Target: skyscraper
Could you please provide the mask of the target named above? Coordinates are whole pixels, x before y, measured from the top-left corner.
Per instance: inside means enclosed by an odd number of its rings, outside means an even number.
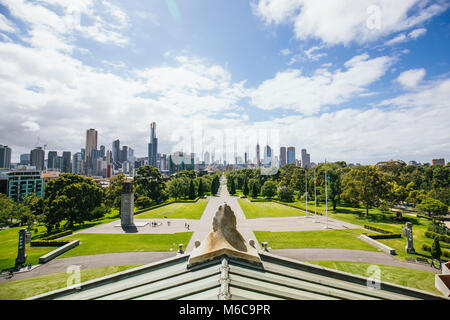
[[[286,147],[280,147],[280,157],[279,155],[280,162],[280,166],[286,165],[287,164],[286,153]]]
[[[30,165],[30,153],[25,153],[27,154],[21,154],[20,157],[20,165],[24,165],[26,166]]]
[[[295,164],[295,147],[288,147],[287,152],[287,164]]]
[[[306,168],[310,168],[310,154],[307,153],[306,149],[302,149],[301,151],[301,155],[302,167]]]
[[[265,149],[264,147],[264,165],[269,166],[272,164],[272,151],[270,146],[269,145],[266,145]]]
[[[157,163],[156,165],[157,160],[158,146],[158,142],[156,136],[156,124],[157,123],[153,122],[150,125],[150,142],[148,145],[148,164],[154,167],[157,167]]]
[[[261,165],[260,158],[260,147],[259,143],[257,143],[256,148],[256,165],[259,167]]]
[[[66,173],[70,173],[72,172],[71,157],[71,152],[69,151],[64,151],[62,155],[63,159],[63,161],[62,172]]]
[[[80,152],[78,152],[74,154],[72,158],[72,172],[77,174],[81,174],[83,171],[83,160],[82,153]]]
[[[4,168],[9,169],[11,164],[11,148],[7,146],[4,146],[0,144],[0,168]]]
[[[57,151],[48,151],[47,162],[47,168],[48,170],[55,169],[56,163]]]
[[[45,151],[40,147],[36,147],[35,149],[31,150],[30,155],[30,165],[36,167],[36,170],[44,170],[44,163]]]
[[[113,140],[112,147],[112,159],[114,163],[119,163],[120,161],[120,140],[118,139],[114,141]]]
[[[88,129],[86,133],[86,143],[85,156],[86,168],[87,170],[92,169],[92,150],[96,150],[97,148],[97,140],[98,132],[94,129]]]

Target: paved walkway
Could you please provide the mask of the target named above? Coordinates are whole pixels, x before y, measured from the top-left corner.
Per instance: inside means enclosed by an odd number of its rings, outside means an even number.
[[[55,259],[32,270],[27,272],[17,273],[9,280],[3,277],[0,277],[0,283],[8,281],[12,281],[56,273],[65,272],[69,266],[78,265],[81,270],[95,268],[125,265],[142,265],[158,261],[172,257],[176,255],[176,252],[125,252],[121,253],[112,253],[91,255],[57,259]]]
[[[378,252],[359,250],[337,249],[305,248],[301,249],[277,249],[269,250],[270,253],[302,261],[342,261],[357,262],[395,266],[437,273],[440,271],[427,265],[415,263],[409,263],[393,257],[383,252]]]

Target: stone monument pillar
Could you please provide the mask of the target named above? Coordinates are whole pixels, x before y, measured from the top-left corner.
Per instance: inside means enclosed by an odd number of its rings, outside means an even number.
[[[128,181],[123,183],[123,186],[121,198],[121,210],[120,208],[121,223],[122,227],[125,227],[134,225],[134,199],[133,182]]]
[[[402,228],[403,234],[407,239],[407,243],[405,249],[407,253],[415,253],[415,250],[413,246],[413,239],[412,224],[411,222],[407,222],[405,226]]]
[[[25,262],[27,258],[26,252],[25,251],[26,229],[20,229],[19,232],[18,252],[18,254],[15,263],[16,268],[17,267],[22,266]]]

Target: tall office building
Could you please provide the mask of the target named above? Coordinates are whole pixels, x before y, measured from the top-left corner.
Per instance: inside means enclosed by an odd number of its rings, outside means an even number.
[[[9,169],[11,165],[11,148],[0,144],[0,168],[4,168]]]
[[[294,161],[296,160],[295,155],[295,147],[288,147],[287,152],[287,164],[293,164],[297,163]]]
[[[92,169],[92,150],[96,150],[97,148],[97,142],[98,132],[94,129],[88,129],[86,133],[86,143],[85,156],[86,168],[87,170]]]
[[[112,159],[114,163],[119,163],[120,161],[120,140],[118,139],[114,141],[113,140],[112,147]]]
[[[157,161],[158,145],[158,141],[156,137],[156,124],[157,123],[153,122],[150,125],[150,142],[148,145],[148,164],[154,167],[157,167]]]
[[[106,153],[106,149],[104,145],[101,145],[100,148],[100,155],[103,159],[105,157]]]
[[[301,152],[301,157],[302,167],[305,168],[310,168],[310,154],[307,153],[306,149],[302,149]]]
[[[127,160],[128,162],[128,146],[123,146],[121,151],[120,154],[119,161],[122,163],[126,162]]]
[[[264,165],[266,166],[270,166],[272,163],[272,151],[270,146],[269,145],[265,145],[267,146],[264,149]]]
[[[30,165],[36,167],[36,170],[44,170],[44,163],[45,151],[40,147],[36,147],[35,149],[31,150],[30,155]]]
[[[50,170],[55,169],[56,163],[57,151],[48,151],[47,160],[47,169]]]
[[[70,173],[72,172],[71,157],[71,152],[69,151],[64,151],[62,155],[63,159],[63,164],[62,169],[61,171],[65,173]]]
[[[18,164],[26,166],[30,165],[30,153],[25,153],[27,154],[21,154],[20,157],[20,163]]]
[[[280,147],[280,157],[279,155],[280,162],[280,166],[286,165],[287,164],[286,151],[286,147]]]
[[[83,157],[81,152],[78,152],[74,154],[72,158],[72,172],[78,174],[82,174],[83,170],[84,172],[83,163]]]
[[[259,143],[257,143],[256,148],[256,164],[259,168],[261,164],[260,159],[260,147]]]
[[[209,165],[210,163],[210,153],[206,151],[204,154],[204,161],[205,165]]]

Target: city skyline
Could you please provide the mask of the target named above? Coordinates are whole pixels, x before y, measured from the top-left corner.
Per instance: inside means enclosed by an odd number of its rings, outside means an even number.
[[[91,127],[102,133],[98,143],[107,146],[119,136],[123,145],[134,147],[136,156],[145,156],[148,151],[150,121],[158,122],[158,152],[167,154],[177,149],[184,131],[195,131],[198,126],[204,133],[205,145],[215,150],[216,157],[234,155],[233,139],[230,138],[231,149],[221,150],[222,140],[218,137],[213,147],[206,141],[229,129],[238,132],[277,130],[283,145],[310,150],[311,162],[332,161],[372,164],[389,159],[427,163],[436,158],[450,158],[450,107],[450,85],[448,57],[448,2],[437,0],[421,4],[418,0],[403,2],[397,6],[386,0],[343,2],[333,4],[334,10],[323,10],[312,0],[291,1],[256,0],[231,3],[201,0],[192,5],[179,1],[146,3],[131,1],[101,5],[95,0],[69,4],[4,0],[0,6],[0,57],[2,74],[0,90],[0,137],[13,151],[12,162],[19,162],[19,156],[40,145],[59,152],[77,150],[85,143],[84,131]],[[249,159],[254,159],[255,145],[249,142]],[[213,18],[203,12],[221,12]],[[266,142],[260,139],[262,150]],[[278,154],[278,145],[272,148]]]

